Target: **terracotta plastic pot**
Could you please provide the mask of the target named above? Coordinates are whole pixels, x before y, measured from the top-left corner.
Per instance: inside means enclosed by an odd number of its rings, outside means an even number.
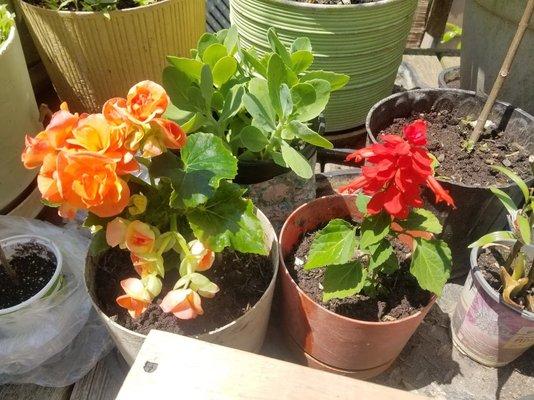
[[[470,257],[471,269],[452,318],[451,325],[453,343],[459,350],[474,360],[484,365],[494,367],[503,366],[513,361],[534,344],[534,313],[513,308],[504,302],[501,295],[490,286],[483,276],[477,264],[477,260],[480,248],[472,248]],[[502,241],[503,244],[513,245],[513,241]]]
[[[161,83],[161,72],[166,64],[166,55],[187,56],[205,29],[205,0],[160,0],[149,5],[108,12],[81,12],[58,11],[32,5],[20,0],[16,0],[19,4],[45,67],[61,100],[68,102],[74,111],[99,112],[103,103],[109,98],[119,96],[125,97],[129,88],[137,82],[148,79]]]
[[[300,207],[291,214],[283,226],[280,236],[281,253],[280,258],[281,313],[283,326],[295,349],[310,366],[360,378],[370,378],[384,371],[393,363],[436,300],[434,295],[426,307],[410,317],[390,322],[376,322],[362,321],[342,316],[328,310],[315,302],[299,288],[291,276],[285,264],[285,260],[297,246],[304,234],[317,228],[336,218],[351,218],[356,221],[361,221],[361,216],[355,205],[356,195],[334,195],[319,198]]]
[[[270,248],[270,257],[272,262],[273,274],[271,282],[263,295],[254,306],[239,318],[222,327],[194,337],[209,342],[238,349],[257,353],[261,349],[267,330],[279,262],[279,256],[277,242],[277,237],[272,226],[262,212],[257,209],[257,215],[264,229],[266,245]],[[88,255],[86,262],[85,277],[85,283],[95,310],[105,325],[126,362],[131,366],[144,341],[146,336],[127,329],[110,319],[99,307],[95,292],[95,280],[96,266],[93,257]]]
[[[20,154],[24,146],[24,139],[26,134],[34,135],[42,129],[39,119],[39,114],[18,33],[13,25],[6,40],[0,44],[0,120],[2,124],[0,131],[0,141],[1,145],[0,154],[0,214],[7,214],[17,206],[31,191],[31,185],[35,178],[37,171],[25,169],[20,161]]]
[[[453,263],[452,277],[464,276],[469,270],[469,245],[488,232],[500,230],[506,225],[506,211],[497,197],[486,187],[458,183],[437,178],[441,184],[455,199],[456,210],[442,204],[434,205],[434,195],[427,192],[428,206],[438,215],[443,225],[442,237],[448,244],[452,251]],[[484,100],[476,96],[475,92],[456,89],[417,89],[391,95],[378,103],[371,109],[367,117],[366,125],[369,141],[374,143],[379,132],[389,127],[396,118],[410,117],[414,113],[427,113],[433,110],[447,110],[454,115],[462,117],[471,116],[476,120],[484,104]],[[509,139],[527,148],[530,153],[534,153],[534,117],[527,113],[506,103],[497,101],[489,117]],[[519,205],[523,197],[517,185],[510,184],[498,187],[504,191]],[[534,184],[534,178],[530,177],[527,181],[528,186]]]
[[[47,238],[35,235],[17,235],[0,240],[0,245],[9,259],[15,251],[16,246],[24,243],[33,242],[43,246],[50,250],[56,258],[56,268],[49,282],[37,293],[30,298],[21,303],[11,307],[3,309],[0,309],[0,316],[10,314],[26,307],[30,307],[36,301],[50,295],[58,290],[61,286],[62,259],[62,255],[55,243]]]

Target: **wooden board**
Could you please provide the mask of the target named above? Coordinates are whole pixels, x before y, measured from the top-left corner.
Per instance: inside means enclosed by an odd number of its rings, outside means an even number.
[[[144,400],[157,397],[169,398],[172,393],[178,398],[213,399],[254,399],[258,400],[277,399],[291,400],[312,399],[339,399],[377,400],[384,399],[407,400],[423,399],[417,395],[358,380],[336,375],[270,358],[156,330],[151,330],[117,397],[117,400]]]
[[[418,81],[422,86],[434,88],[438,87],[438,77],[443,68],[437,57],[433,55],[405,55],[403,57],[403,61],[407,63],[416,73]]]
[[[57,388],[44,387],[30,384],[24,385],[0,385],[0,399],[5,400],[68,400],[70,395],[71,387]]]
[[[445,56],[440,59],[440,60],[441,65],[442,63],[443,69],[460,66],[460,57],[458,56]]]

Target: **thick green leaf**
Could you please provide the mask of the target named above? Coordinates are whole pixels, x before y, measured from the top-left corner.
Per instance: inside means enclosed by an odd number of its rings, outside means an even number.
[[[281,145],[281,151],[283,159],[287,166],[293,170],[296,174],[302,178],[306,179],[310,179],[313,175],[313,171],[308,161],[305,157],[292,147],[284,141],[283,141]]]
[[[323,284],[323,302],[326,302],[334,298],[338,298],[342,299],[360,293],[366,283],[367,271],[363,269],[361,264],[356,261],[345,264],[333,266],[326,268]]]
[[[190,86],[187,91],[187,95],[189,100],[190,106],[192,106],[194,110],[202,113],[206,113],[208,107],[206,99],[203,94],[201,88],[195,85],[196,86]],[[211,95],[209,100],[211,104]]]
[[[292,54],[291,53],[292,68],[295,73],[300,73],[308,69],[312,64],[314,60],[313,54],[311,52],[304,50],[299,50]]]
[[[529,201],[530,195],[529,190],[527,185],[519,176],[509,169],[496,165],[492,167],[498,171],[505,175],[515,183],[520,189],[524,197],[526,203]]]
[[[305,124],[299,121],[291,121],[286,127],[289,131],[302,140],[313,145],[324,148],[331,149],[333,148],[333,144],[325,138],[316,132],[311,129]]]
[[[274,28],[270,27],[267,33],[267,36],[272,49],[277,55],[281,57],[281,59],[286,65],[291,66],[291,57],[289,52],[283,44],[279,39]]]
[[[369,251],[371,256],[369,262],[369,270],[372,271],[389,261],[392,255],[396,261],[396,257],[393,253],[393,248],[390,243],[387,239],[384,239],[379,242],[369,246]]]
[[[170,66],[163,69],[162,78],[163,85],[173,104],[180,109],[190,111],[195,111],[195,108],[191,105],[188,94],[188,91],[191,86],[192,82],[191,78],[186,74],[175,67]]]
[[[405,230],[420,231],[424,231],[436,234],[442,233],[442,226],[439,221],[437,217],[431,212],[425,209],[419,208],[417,209],[413,209],[406,220],[397,220],[396,222]]]
[[[211,33],[204,33],[199,39],[198,43],[197,44],[197,51],[198,55],[202,60],[205,50],[211,45],[219,43],[219,41],[215,35]]]
[[[243,96],[245,92],[244,86],[234,86],[228,93],[225,99],[223,108],[220,116],[220,120],[225,120],[234,116],[240,109],[242,105]]]
[[[371,199],[371,197],[360,192],[360,193],[357,194],[356,203],[357,208],[359,212],[363,215],[367,214],[367,206],[369,202]]]
[[[527,217],[519,213],[516,216],[515,220],[517,223],[520,235],[522,240],[524,244],[529,245],[531,244],[531,234],[532,228]]]
[[[251,201],[241,198],[246,189],[241,189],[239,185],[223,181],[215,194],[204,206],[193,209],[187,214],[190,226],[195,236],[209,248],[218,253],[230,245],[234,250],[245,253],[269,254],[264,242],[264,233],[260,222],[254,212],[254,208]]]
[[[290,90],[288,86],[285,83],[281,85],[280,90],[280,100],[282,109],[282,113],[285,118],[289,117],[293,111],[293,103]]]
[[[207,119],[200,113],[196,113],[187,121],[181,125],[182,129],[187,133],[193,133],[195,132],[204,125],[207,121]]]
[[[267,77],[267,69],[256,56],[249,51],[244,49],[242,51],[245,60],[256,72],[264,77]]]
[[[221,87],[225,83],[234,75],[237,70],[237,62],[235,58],[231,56],[226,56],[217,61],[217,62],[213,68],[213,78],[214,82],[217,87]]]
[[[268,88],[270,100],[273,108],[279,117],[283,119],[283,113],[280,96],[280,89],[282,85],[286,80],[286,68],[282,60],[279,55],[273,54],[270,59],[267,70],[268,82]]]
[[[309,38],[305,37],[299,37],[292,43],[291,48],[291,53],[294,53],[298,51],[304,50],[310,52],[312,52],[312,46]]]
[[[380,241],[386,237],[390,231],[391,218],[385,211],[380,213],[372,216],[368,216],[363,219],[361,229],[361,233],[360,246],[362,249],[366,249],[370,246]]]
[[[267,132],[275,130],[276,126],[274,122],[269,115],[261,101],[255,96],[251,93],[245,93],[243,97],[243,103],[247,111],[252,117],[254,121],[254,125],[258,127]]]
[[[424,289],[433,292],[440,297],[443,287],[449,278],[451,270],[451,252],[446,243],[441,240],[426,240],[419,238],[415,238],[415,249],[413,253],[410,268],[410,272],[417,280],[420,287]]]
[[[306,106],[312,104],[316,101],[316,92],[314,86],[307,83],[298,83],[291,88],[291,93],[294,103],[297,107]]]
[[[505,240],[514,240],[516,239],[512,232],[506,231],[498,231],[490,233],[483,236],[475,242],[467,246],[470,248],[478,247],[482,247],[495,242]]]
[[[228,55],[227,50],[225,46],[219,43],[215,43],[206,48],[201,59],[212,68],[213,68],[219,60]]]
[[[509,213],[511,214],[518,210],[514,202],[510,197],[510,196],[503,191],[497,188],[490,188],[490,189],[495,196],[499,199],[508,212]]]
[[[192,80],[198,82],[200,79],[200,75],[203,63],[195,59],[186,58],[171,56],[167,56],[167,59],[170,64],[185,74]]]
[[[268,116],[272,121],[276,121],[276,114],[270,100],[268,84],[266,79],[256,77],[251,79],[248,84],[248,91],[259,100]]]
[[[305,82],[311,80],[318,79],[325,80],[329,82],[331,86],[331,90],[334,91],[338,90],[344,87],[348,82],[350,78],[348,75],[340,74],[328,71],[317,70],[319,71],[311,71],[304,74],[301,78],[301,82]]]
[[[325,228],[318,232],[312,243],[304,269],[311,269],[334,265],[338,265],[348,263],[354,257],[357,243],[356,232],[356,227],[348,222],[341,219],[334,219],[329,222]]]
[[[230,27],[227,31],[227,33],[223,43],[227,49],[228,53],[228,54],[232,55],[236,53],[238,49],[238,38],[239,40],[237,26],[236,27],[235,25]]]
[[[211,106],[213,93],[214,93],[213,81],[213,77],[211,69],[206,65],[204,65],[201,70],[200,91],[204,100],[204,103],[207,109],[209,110]]]
[[[244,147],[253,152],[258,152],[264,149],[266,145],[270,142],[258,127],[252,126],[245,126],[241,131],[239,136]]]
[[[307,82],[309,84],[313,87],[316,93],[316,98],[314,102],[306,105],[300,104],[297,110],[297,116],[300,121],[305,122],[317,117],[323,112],[330,98],[331,87],[328,81],[319,79],[315,79]]]

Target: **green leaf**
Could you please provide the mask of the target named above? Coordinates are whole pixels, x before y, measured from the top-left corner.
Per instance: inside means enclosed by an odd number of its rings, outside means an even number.
[[[505,240],[516,240],[516,238],[512,232],[506,231],[498,231],[490,233],[483,236],[479,239],[473,243],[468,246],[469,248],[482,247],[495,242]]]
[[[291,88],[291,93],[294,103],[297,107],[306,106],[312,104],[316,101],[316,93],[315,88],[311,85],[307,83],[298,83]]]
[[[419,208],[412,210],[406,220],[397,220],[396,222],[405,230],[410,230],[423,231],[438,234],[442,232],[442,226],[439,221],[437,217],[431,212],[425,209]]]
[[[369,262],[369,270],[372,271],[388,262],[389,261],[389,266],[396,261],[396,257],[393,252],[393,248],[390,243],[387,239],[384,239],[379,242],[369,246],[369,251],[371,256]],[[392,258],[392,260],[389,259]]]
[[[300,81],[304,82],[317,79],[325,80],[329,82],[331,87],[331,91],[336,91],[344,87],[348,82],[350,78],[348,75],[327,71],[318,70],[316,71],[311,71],[306,73],[301,77]]]
[[[312,243],[304,269],[308,270],[332,265],[336,265],[348,263],[354,256],[357,244],[356,233],[356,227],[348,222],[341,219],[334,219],[329,222],[325,228],[318,232]]]
[[[268,250],[264,243],[264,234],[261,223],[255,214],[252,202],[241,198],[246,190],[233,183],[223,181],[212,198],[202,207],[193,209],[187,214],[190,226],[195,236],[209,248],[218,253],[230,245],[234,250],[244,253],[268,254]]]
[[[279,55],[273,54],[270,59],[267,70],[268,82],[268,90],[272,106],[280,118],[283,118],[283,114],[280,96],[280,88],[283,83],[285,83],[286,75],[285,65]]]
[[[346,264],[333,266],[326,268],[323,284],[323,302],[326,302],[334,298],[338,298],[342,299],[360,293],[366,283],[367,273],[360,263],[355,261]]]
[[[229,28],[223,43],[225,46],[228,52],[228,54],[232,55],[236,53],[238,49],[238,38],[239,40],[237,26],[234,25]]]
[[[294,135],[306,142],[316,146],[329,149],[333,149],[333,144],[325,138],[316,132],[311,129],[306,125],[299,121],[291,121],[286,128]]]
[[[245,126],[241,131],[239,136],[244,147],[248,149],[253,152],[258,152],[262,150],[266,147],[269,142],[267,138],[262,132],[261,130],[254,126]]]
[[[517,223],[520,235],[522,240],[524,244],[529,245],[531,244],[531,236],[532,228],[527,217],[519,213],[516,216],[515,220]]]
[[[251,93],[245,93],[243,97],[243,103],[247,111],[252,117],[255,125],[263,130],[268,132],[272,131],[276,129],[276,125],[269,115],[261,101],[255,96]]]
[[[260,61],[257,57],[250,52],[246,50],[243,49],[242,52],[245,60],[256,72],[264,77],[267,77],[267,69]]]
[[[91,256],[97,256],[106,250],[109,249],[109,245],[107,243],[105,231],[105,229],[101,229],[93,235],[88,251]]]
[[[217,61],[217,62],[213,68],[213,79],[216,86],[219,87],[225,83],[236,73],[237,69],[237,62],[235,58],[231,56],[226,56]]]
[[[368,216],[363,219],[361,227],[361,233],[360,246],[362,249],[366,249],[385,238],[388,234],[390,232],[391,218],[385,211],[380,213],[372,216]]]
[[[357,195],[356,201],[356,205],[359,212],[363,215],[367,214],[367,206],[369,202],[371,199],[371,197],[360,192]]]
[[[201,59],[212,68],[213,68],[219,60],[228,55],[227,50],[225,46],[219,43],[215,43],[206,48]]]
[[[220,116],[220,120],[225,120],[230,118],[237,114],[240,109],[242,105],[243,96],[245,92],[244,86],[234,86],[228,93],[225,99],[223,108]]]
[[[276,118],[276,114],[270,100],[268,85],[267,80],[260,78],[254,78],[249,81],[248,86],[248,90],[250,94],[254,96],[259,100],[268,116],[274,122]]]
[[[497,165],[492,167],[495,169],[505,175],[515,183],[520,189],[524,197],[526,203],[527,202],[529,201],[530,195],[529,190],[527,185],[519,176],[509,169]]]
[[[291,54],[291,63],[293,71],[298,74],[308,69],[312,64],[314,60],[313,54],[309,51],[305,50],[300,50]]]
[[[211,106],[213,93],[214,93],[213,80],[212,72],[208,65],[203,65],[201,72],[200,87],[200,91],[204,100],[205,105],[207,110],[209,110]]]
[[[188,91],[192,84],[192,79],[186,74],[175,67],[170,66],[163,69],[162,78],[163,85],[173,104],[180,109],[190,111],[196,111],[189,100]]]
[[[303,50],[310,52],[312,52],[312,46],[309,38],[305,37],[300,37],[296,39],[295,40],[291,46],[291,53],[295,53],[295,52]]]
[[[182,124],[181,125],[182,128],[187,134],[196,132],[196,131],[204,125],[207,121],[207,119],[200,113],[195,113],[189,120]]]
[[[495,196],[499,199],[508,212],[508,213],[513,214],[516,210],[517,212],[517,208],[514,202],[510,197],[510,196],[503,191],[497,188],[491,187],[490,189]]]
[[[195,111],[203,113],[207,112],[209,106],[200,88],[196,86],[190,86],[187,91],[187,95],[189,100],[190,106],[192,106]],[[209,100],[211,104],[211,95]]]
[[[284,161],[290,169],[294,171],[299,177],[306,179],[310,179],[313,175],[313,171],[307,159],[296,150],[284,141],[283,141],[281,145],[281,150],[282,156]]]
[[[281,59],[286,65],[291,66],[291,57],[287,49],[279,39],[274,28],[271,27],[267,32],[267,36],[272,49]]]
[[[289,117],[293,111],[293,103],[290,90],[288,86],[284,83],[283,83],[280,88],[280,99],[283,117]]]
[[[204,33],[200,38],[197,44],[197,51],[198,55],[202,60],[205,51],[208,47],[214,44],[218,44],[219,42],[217,38],[214,34],[210,33]]]
[[[317,117],[323,112],[330,98],[331,87],[328,81],[324,80],[317,79],[306,82],[314,88],[316,94],[316,98],[314,102],[306,105],[300,104],[297,112],[297,116],[300,121],[305,122]]]
[[[410,273],[417,279],[418,283],[421,288],[432,292],[440,297],[443,287],[449,278],[451,270],[451,252],[446,243],[441,240],[425,240],[421,238],[415,238],[415,249],[413,253],[410,268]]]
[[[194,59],[171,56],[167,56],[167,59],[170,64],[188,76],[192,80],[198,82],[200,79],[200,75],[203,64],[198,60]]]

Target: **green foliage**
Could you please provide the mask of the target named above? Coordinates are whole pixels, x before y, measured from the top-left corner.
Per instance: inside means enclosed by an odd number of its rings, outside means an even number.
[[[417,280],[420,287],[430,291],[439,296],[450,275],[451,267],[451,254],[450,250],[445,242],[441,240],[426,240],[419,238],[415,238],[415,249],[413,253],[410,268],[410,272]]]
[[[339,265],[326,269],[323,285],[323,302],[326,302],[334,298],[345,298],[360,293],[366,282],[367,272],[358,261],[354,261],[341,265]]]
[[[272,28],[268,31],[268,38],[272,51],[262,55],[254,48],[244,49],[239,46],[237,29],[231,28],[214,34],[206,33],[200,39],[190,58],[168,56],[169,65],[163,72],[163,82],[175,109],[169,117],[180,116],[180,121],[188,133],[203,132],[213,134],[225,141],[236,158],[251,160],[272,160],[278,164],[290,168],[303,178],[310,178],[314,172],[301,151],[306,143],[330,149],[332,144],[310,128],[311,122],[323,112],[329,100],[331,92],[342,88],[348,81],[348,76],[324,71],[309,71],[314,59],[309,38],[298,38],[287,49]]]
[[[73,11],[81,11],[102,12],[106,13],[110,11],[132,7],[132,3],[126,0],[62,0],[64,1],[56,0],[44,0],[44,5],[48,8],[53,10],[64,11],[68,10]],[[158,0],[134,0],[133,2],[135,6],[146,6],[154,3]],[[109,15],[105,14],[108,17],[109,19]]]
[[[14,14],[10,13],[7,8],[7,5],[0,5],[0,45],[7,39],[11,29],[14,25]]]
[[[461,49],[461,42],[460,40],[462,36],[463,32],[462,28],[452,23],[447,22],[446,25],[446,30],[443,35],[441,41],[442,44],[448,43],[454,39],[458,39],[457,49]]]

